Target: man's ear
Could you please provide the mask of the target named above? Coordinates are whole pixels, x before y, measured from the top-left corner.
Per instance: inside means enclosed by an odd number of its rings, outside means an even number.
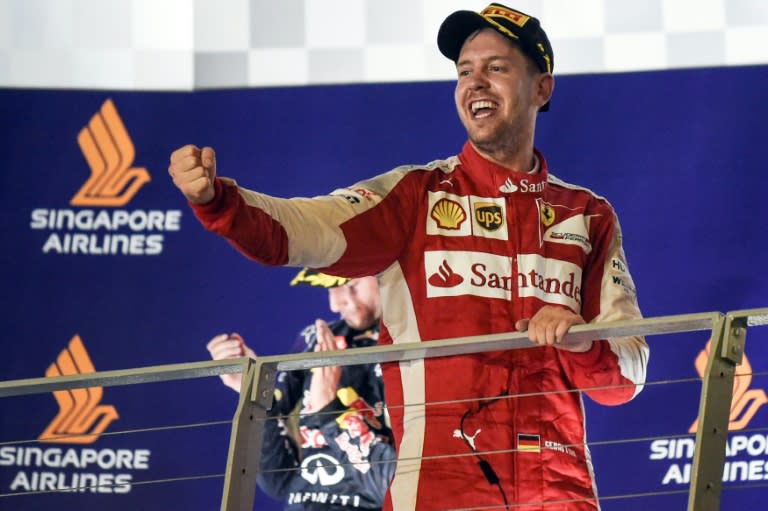
[[[536,96],[539,102],[538,105],[540,107],[546,104],[550,99],[554,91],[555,83],[554,76],[550,73],[540,73],[537,78],[537,83]]]

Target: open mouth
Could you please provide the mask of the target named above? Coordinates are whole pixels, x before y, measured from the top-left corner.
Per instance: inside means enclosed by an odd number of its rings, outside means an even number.
[[[498,108],[497,104],[491,101],[487,100],[480,100],[478,101],[474,101],[470,103],[470,110],[472,113],[473,117],[477,119],[482,118],[489,116]]]

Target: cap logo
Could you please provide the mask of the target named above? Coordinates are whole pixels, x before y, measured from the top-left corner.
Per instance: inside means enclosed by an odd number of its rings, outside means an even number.
[[[530,17],[519,12],[493,6],[489,6],[480,13],[484,18],[493,17],[503,17],[509,20],[516,25],[522,28],[526,24]]]

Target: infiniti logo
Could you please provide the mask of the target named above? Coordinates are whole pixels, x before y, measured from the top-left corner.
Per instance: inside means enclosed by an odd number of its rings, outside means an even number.
[[[344,477],[344,469],[340,465],[338,461],[332,457],[324,454],[315,454],[304,459],[301,465],[301,477],[313,484],[319,484],[325,486],[331,486],[341,482]]]

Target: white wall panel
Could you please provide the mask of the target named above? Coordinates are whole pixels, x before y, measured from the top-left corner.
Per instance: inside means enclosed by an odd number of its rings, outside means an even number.
[[[187,90],[212,87],[297,85],[323,83],[447,80],[454,78],[453,66],[438,53],[435,40],[439,25],[449,13],[459,9],[480,10],[489,2],[481,0],[289,0],[17,0],[0,0],[0,87],[93,88]],[[568,74],[768,63],[768,0],[520,0],[509,4],[541,19],[554,46],[556,74]]]

